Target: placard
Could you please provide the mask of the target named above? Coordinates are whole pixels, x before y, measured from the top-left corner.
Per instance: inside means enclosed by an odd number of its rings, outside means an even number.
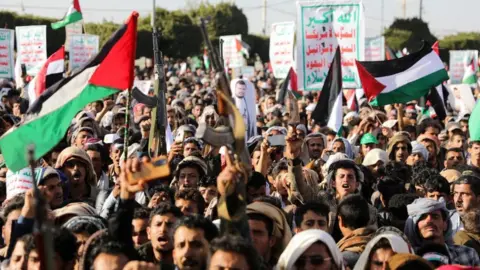
[[[294,65],[293,51],[294,45],[295,30],[295,26],[294,22],[284,22],[272,24],[270,39],[269,55],[274,75],[277,78],[282,79],[286,78],[290,68]]]
[[[17,172],[13,172],[10,170],[7,171],[6,176],[6,199],[8,200],[16,195],[24,193],[33,187],[32,177],[31,172],[31,168],[25,168]],[[42,168],[35,168],[35,177],[38,184],[38,181],[41,177]]]
[[[385,40],[384,36],[378,36],[380,37],[366,38],[365,41],[365,55],[364,57],[365,61],[384,61],[385,59]]]
[[[72,23],[65,26],[66,35],[65,44],[65,48],[69,49],[70,47],[71,36],[74,35],[78,34],[82,34],[83,26],[83,21],[77,21],[79,22]]]
[[[81,34],[71,35],[71,42],[69,50],[69,64],[70,70],[74,70],[82,66],[87,63],[89,59],[98,53],[99,45],[99,36],[95,35]]]
[[[26,69],[26,73],[31,76],[35,76],[36,75],[47,58],[46,39],[46,25],[36,25],[34,26],[18,26],[15,28],[17,45],[17,61],[20,61],[20,64],[25,64]]]
[[[238,50],[237,45],[237,40],[241,42],[241,35],[231,35],[227,36],[220,36],[220,40],[223,40],[222,50],[222,54],[224,63],[224,66],[231,68],[241,67],[245,65],[245,62],[242,53]]]
[[[449,50],[450,56],[449,68],[450,82],[452,84],[461,84],[463,80],[464,75],[469,63],[466,62],[473,60],[475,71],[478,71],[478,50]]]
[[[0,29],[0,78],[14,78],[14,31],[9,29]]]
[[[326,77],[337,46],[340,46],[342,57],[341,63],[342,65],[343,88],[361,88],[358,72],[356,67],[355,60],[363,60],[364,56],[364,47],[365,43],[364,34],[364,14],[362,4],[360,0],[336,0],[338,1],[306,2],[297,2],[298,15],[296,40],[298,58],[296,59],[299,89],[310,91],[318,91],[322,89]]]

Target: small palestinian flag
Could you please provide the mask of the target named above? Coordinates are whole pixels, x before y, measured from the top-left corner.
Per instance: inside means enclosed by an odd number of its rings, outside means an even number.
[[[48,58],[32,81],[28,84],[28,95],[29,103],[31,106],[44,91],[55,83],[63,78],[64,67],[64,63],[65,51],[64,46],[60,46],[62,47],[58,50]]]
[[[69,24],[74,23],[83,19],[80,6],[79,4],[79,0],[73,0],[72,4],[69,8],[66,14],[62,20],[51,24],[52,29],[58,29],[64,27]]]
[[[251,48],[250,47],[247,43],[241,40],[237,39],[235,39],[236,43],[236,48],[238,53],[239,52],[243,54],[245,58],[249,59],[249,52]]]
[[[462,82],[463,84],[467,84],[472,85],[477,83],[476,73],[475,62],[475,58],[472,56],[468,57],[465,62],[467,63],[465,67],[465,70]]]
[[[315,123],[321,126],[327,126],[339,134],[342,125],[343,117],[342,102],[343,104],[342,77],[341,60],[340,47],[337,47],[336,51],[331,64],[326,78],[318,101],[311,117],[315,120]]]
[[[71,76],[58,82],[46,90],[29,109],[23,123],[19,126],[11,129],[0,138],[0,148],[8,168],[15,172],[29,165],[24,154],[28,145],[35,145],[35,160],[39,159],[54,147],[64,136],[74,116],[89,103],[131,88],[133,83],[134,75],[134,62],[136,49],[138,13],[133,12],[128,20],[111,38],[103,47],[99,53]]]
[[[419,98],[426,95],[432,86],[434,87],[449,79],[448,74],[440,58],[432,49],[429,45],[424,42],[422,49],[401,58],[385,61],[362,62],[356,61],[360,79],[366,96],[373,106],[382,106],[395,103],[405,103]]]
[[[344,89],[343,92],[345,98],[347,102],[347,106],[350,111],[354,111],[358,112],[359,107],[356,95],[356,90],[354,89]]]
[[[431,88],[429,95],[427,96],[427,100],[429,101],[435,112],[438,118],[438,119],[443,121],[446,117],[447,109],[446,109],[449,92],[443,84]]]
[[[285,98],[287,94],[287,91],[291,91],[292,93],[295,97],[297,99],[301,98],[303,96],[301,92],[298,90],[297,77],[296,73],[293,68],[294,67],[291,67],[284,81],[281,89],[280,89],[277,101],[278,104],[283,104]]]

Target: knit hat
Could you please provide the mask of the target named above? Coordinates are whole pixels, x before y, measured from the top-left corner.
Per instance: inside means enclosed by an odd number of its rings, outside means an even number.
[[[428,160],[429,155],[428,151],[424,145],[416,141],[412,141],[414,142],[411,142],[412,148],[412,154],[419,153],[423,156],[424,160]]]
[[[370,144],[378,144],[378,141],[374,135],[370,133],[367,133],[363,135],[360,142],[361,145]]]

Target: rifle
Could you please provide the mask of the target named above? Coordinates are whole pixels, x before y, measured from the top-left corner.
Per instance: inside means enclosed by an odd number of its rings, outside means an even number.
[[[212,67],[216,74],[216,87],[218,111],[221,117],[226,118],[225,121],[221,121],[224,125],[214,129],[210,127],[205,123],[199,123],[196,133],[196,137],[217,148],[225,145],[229,145],[233,147],[234,157],[234,162],[239,171],[244,171],[243,178],[235,182],[231,183],[231,188],[235,190],[229,195],[224,195],[220,196],[217,206],[218,215],[221,219],[220,230],[222,234],[237,234],[249,240],[250,236],[246,214],[246,184],[249,171],[245,168],[250,168],[249,161],[249,156],[245,146],[245,123],[242,116],[234,104],[228,79],[225,73],[222,62],[218,56],[208,36],[206,28],[206,20],[202,18],[200,27],[202,35],[207,46],[209,56],[212,61]]]
[[[42,195],[41,195],[36,182],[35,171],[34,146],[30,146],[28,149],[28,156],[29,164],[31,169],[33,186],[34,190],[35,205],[36,207],[35,211],[34,236],[36,245],[40,260],[40,269],[45,270],[55,269],[54,259],[53,240],[51,231],[51,227],[47,220],[45,216],[46,202]]]

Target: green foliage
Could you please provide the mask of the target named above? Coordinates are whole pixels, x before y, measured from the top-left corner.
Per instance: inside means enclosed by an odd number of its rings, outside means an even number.
[[[428,43],[433,44],[437,39],[430,31],[427,23],[418,18],[404,19],[399,19],[397,18],[392,24],[384,33],[386,40],[387,45],[396,50],[400,50],[406,47],[410,52],[419,50],[421,46],[423,40],[427,41]]]
[[[452,50],[480,50],[480,33],[472,32],[463,32],[453,35],[445,36],[439,43],[440,48],[444,48]]]
[[[248,24],[247,17],[237,6],[226,3],[221,3],[216,5],[208,4],[201,4],[196,8],[186,11],[177,10],[171,11],[161,8],[157,8],[155,25],[161,32],[159,43],[160,49],[164,55],[179,58],[203,54],[203,48],[204,44],[199,27],[200,18],[210,18],[208,25],[208,32],[214,46],[218,46],[219,36],[241,34],[243,39],[252,47],[251,55],[258,53],[264,61],[268,59],[268,37],[257,36],[248,34]],[[51,30],[49,24],[59,19],[48,18],[26,15],[20,15],[14,12],[0,11],[0,27],[6,26],[13,30],[16,26],[29,25],[47,25],[47,53],[50,54],[57,50],[65,41],[65,29]],[[152,29],[150,25],[151,17],[147,16],[138,19],[138,30],[137,57],[153,57]],[[94,34],[99,36],[101,47],[121,25],[104,20],[102,23],[86,23],[85,29],[88,34]]]

